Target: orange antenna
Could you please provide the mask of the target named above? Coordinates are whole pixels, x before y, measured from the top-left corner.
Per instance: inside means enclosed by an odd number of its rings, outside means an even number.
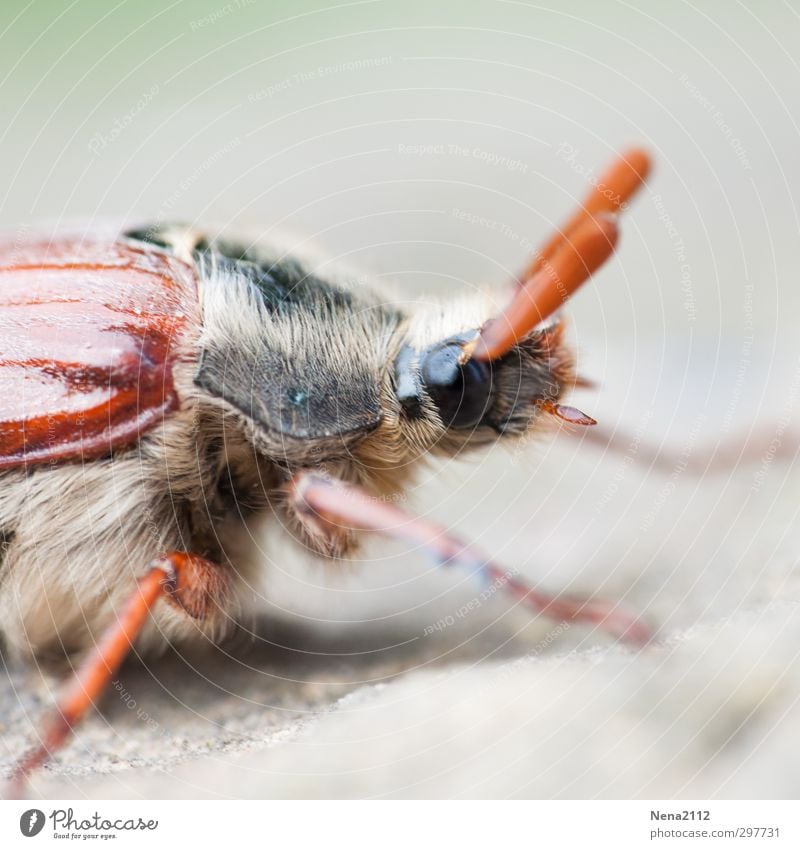
[[[582,204],[559,230],[555,232],[537,253],[535,258],[518,279],[525,282],[550,260],[565,241],[571,238],[580,225],[588,219],[600,213],[619,213],[642,185],[651,171],[651,161],[647,152],[640,148],[631,148],[622,154],[594,181],[591,189]]]
[[[610,256],[617,242],[618,230],[615,221],[606,215],[588,218],[579,225],[569,239],[565,240],[550,260],[524,284],[503,313],[486,324],[480,332],[471,355],[477,360],[490,361],[501,357],[545,319],[557,310]]]

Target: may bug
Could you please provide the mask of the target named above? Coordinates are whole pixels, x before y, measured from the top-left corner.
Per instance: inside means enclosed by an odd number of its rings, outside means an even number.
[[[0,527],[3,540],[0,589],[0,628],[11,652],[21,657],[57,652],[86,654],[74,679],[43,727],[39,745],[20,761],[15,775],[21,779],[56,750],[118,669],[134,640],[142,651],[202,634],[222,636],[240,612],[242,591],[260,565],[234,553],[248,517],[259,511],[275,514],[287,529],[317,553],[336,558],[352,552],[358,531],[374,531],[422,545],[441,563],[458,564],[503,585],[532,609],[562,618],[590,622],[634,643],[647,641],[646,627],[614,604],[550,596],[519,581],[440,526],[408,515],[394,503],[419,461],[429,454],[449,455],[528,434],[550,415],[584,426],[594,421],[560,401],[577,380],[556,312],[563,303],[613,252],[617,237],[616,216],[649,172],[647,154],[635,149],[620,157],[595,184],[585,203],[521,274],[508,308],[492,318],[491,298],[474,296],[409,313],[397,308],[376,288],[321,277],[296,260],[178,226],[144,228],[109,237],[31,239],[0,245]]]

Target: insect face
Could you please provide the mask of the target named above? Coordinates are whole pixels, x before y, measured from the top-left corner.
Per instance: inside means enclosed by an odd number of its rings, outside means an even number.
[[[393,489],[415,461],[431,452],[450,455],[497,439],[525,433],[541,413],[543,404],[554,404],[572,381],[571,357],[562,343],[559,324],[530,333],[495,360],[482,360],[468,354],[491,311],[489,298],[475,296],[454,307],[445,304],[406,316],[375,293],[322,280],[297,265],[234,263],[228,265],[212,258],[204,271],[204,343],[195,383],[202,393],[225,404],[259,454],[288,470],[324,465],[339,477],[370,483],[383,490],[385,473],[394,472]]]
[[[555,323],[546,329],[534,333],[496,361],[486,362],[464,354],[478,336],[478,330],[458,334],[418,350],[409,345],[404,346],[395,363],[395,381],[404,416],[411,421],[423,419],[445,439],[445,446],[456,443],[480,443],[499,436],[524,433],[536,418],[543,404],[554,403],[572,381],[571,357],[561,342],[561,326]]]
[[[517,335],[509,324],[499,351],[483,358],[474,351],[497,308],[488,293],[402,312],[388,298],[345,279],[333,282],[322,278],[294,259],[276,258],[260,249],[202,237],[192,247],[190,230],[174,227],[129,233],[128,237],[178,253],[187,252],[201,279],[204,328],[196,386],[207,396],[222,402],[239,420],[258,453],[289,469],[337,463],[336,475],[363,482],[392,469],[402,476],[416,459],[429,452],[451,455],[496,439],[524,434],[573,382],[572,358],[563,343],[560,323],[555,318]],[[592,233],[610,248],[613,242],[605,228]]]

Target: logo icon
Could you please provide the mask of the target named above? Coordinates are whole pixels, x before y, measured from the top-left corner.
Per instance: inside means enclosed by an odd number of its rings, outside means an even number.
[[[45,815],[41,810],[33,808],[26,811],[20,816],[20,829],[22,834],[28,837],[32,837],[38,835],[44,826],[45,822]]]

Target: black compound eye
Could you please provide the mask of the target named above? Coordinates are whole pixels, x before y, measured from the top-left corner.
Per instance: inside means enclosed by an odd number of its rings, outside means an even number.
[[[462,340],[449,340],[427,350],[423,355],[420,366],[421,379],[427,392],[436,405],[445,427],[464,428],[478,425],[490,409],[492,396],[492,372],[488,364],[470,359],[462,364],[463,344]]]

